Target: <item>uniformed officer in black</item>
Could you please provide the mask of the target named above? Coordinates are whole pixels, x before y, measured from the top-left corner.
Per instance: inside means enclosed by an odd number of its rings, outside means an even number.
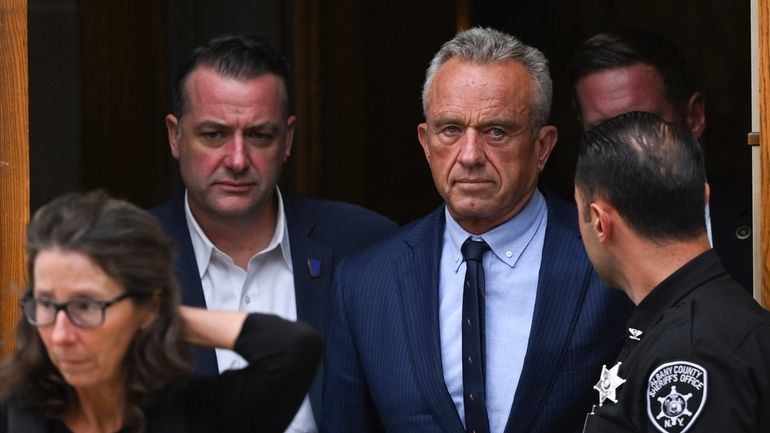
[[[584,135],[576,169],[575,192],[583,241],[596,270],[607,285],[623,290],[638,307],[629,322],[625,346],[615,364],[604,366],[595,387],[599,395],[594,409],[586,418],[584,433],[610,432],[717,433],[770,432],[770,313],[757,304],[725,271],[708,242],[702,209],[708,196],[703,160],[699,144],[679,128],[649,113],[633,112],[610,119]]]

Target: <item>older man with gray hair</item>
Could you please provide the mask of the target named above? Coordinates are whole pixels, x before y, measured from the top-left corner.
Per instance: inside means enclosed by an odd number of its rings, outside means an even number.
[[[601,285],[581,245],[575,208],[537,187],[537,180],[557,140],[556,127],[547,124],[551,100],[551,82],[545,57],[540,51],[496,30],[476,28],[461,32],[441,48],[429,65],[423,92],[425,121],[416,128],[437,188],[445,203],[432,213],[342,264],[335,277],[327,335],[327,350],[322,431],[332,433],[361,432],[578,432],[591,402],[591,386],[602,364],[616,355],[631,303]]]

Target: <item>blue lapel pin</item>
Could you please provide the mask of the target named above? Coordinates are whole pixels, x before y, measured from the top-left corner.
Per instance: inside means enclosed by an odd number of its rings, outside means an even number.
[[[308,259],[307,261],[309,273],[312,278],[317,278],[320,276],[321,272],[321,267],[322,261],[319,259]]]

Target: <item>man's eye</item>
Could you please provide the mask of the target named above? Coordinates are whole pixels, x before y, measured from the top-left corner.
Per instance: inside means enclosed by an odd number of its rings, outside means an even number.
[[[489,134],[493,137],[496,138],[500,138],[504,136],[505,136],[505,131],[500,128],[492,128],[489,130]]]
[[[455,135],[461,133],[461,129],[456,126],[454,126],[450,125],[450,126],[445,127],[441,132],[448,135]]]
[[[200,133],[202,137],[208,140],[214,140],[219,139],[222,135],[221,131],[204,131]]]
[[[247,134],[247,138],[253,141],[263,142],[271,139],[272,135],[266,133],[258,132],[252,132]]]

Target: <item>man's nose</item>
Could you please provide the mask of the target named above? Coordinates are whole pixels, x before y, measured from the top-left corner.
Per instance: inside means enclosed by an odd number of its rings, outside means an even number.
[[[466,165],[477,165],[482,163],[485,159],[484,146],[485,146],[483,134],[474,128],[467,128],[461,139],[461,145],[460,154],[458,158],[460,162]]]
[[[237,172],[242,171],[247,167],[247,150],[245,141],[240,134],[236,134],[228,145],[227,149],[227,153],[225,157],[225,165],[230,169]]]

